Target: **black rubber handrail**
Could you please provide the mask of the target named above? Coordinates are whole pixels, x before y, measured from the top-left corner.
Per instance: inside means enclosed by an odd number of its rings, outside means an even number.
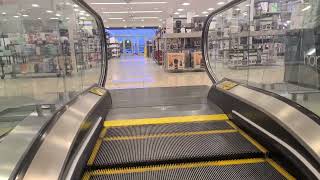
[[[82,0],[71,0],[78,5],[92,16],[95,18],[98,27],[101,43],[102,52],[101,50],[102,59],[102,63],[101,72],[98,84],[99,86],[104,87],[106,83],[108,69],[107,46],[105,29],[103,21],[100,15],[94,10],[85,2]]]
[[[210,24],[212,20],[212,18],[218,14],[239,4],[247,0],[234,0],[228,3],[224,6],[212,12],[208,17],[205,22],[202,33],[202,54],[204,58],[205,64],[205,68],[209,77],[214,84],[218,82],[219,80],[217,77],[210,64],[209,58],[208,47],[208,35]]]

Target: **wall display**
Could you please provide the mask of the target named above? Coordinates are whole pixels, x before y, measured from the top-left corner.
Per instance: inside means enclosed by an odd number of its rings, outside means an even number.
[[[169,70],[183,70],[185,66],[185,54],[183,53],[167,53],[168,69]]]

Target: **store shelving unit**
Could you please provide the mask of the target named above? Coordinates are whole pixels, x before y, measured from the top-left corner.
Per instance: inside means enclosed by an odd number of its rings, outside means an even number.
[[[119,43],[108,43],[108,49],[110,49],[111,55],[111,57],[120,57],[121,55],[121,44]]]
[[[176,33],[164,34],[161,41],[163,49],[163,55],[164,59],[163,68],[168,72],[173,72],[196,71],[203,71],[204,67],[202,55],[201,50],[201,40],[202,32],[192,32],[190,33]]]

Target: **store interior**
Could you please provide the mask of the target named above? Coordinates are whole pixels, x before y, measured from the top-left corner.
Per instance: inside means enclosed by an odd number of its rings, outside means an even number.
[[[320,112],[320,0],[76,0],[0,0],[0,155],[11,154],[1,158],[6,164],[0,167],[0,178],[16,179],[21,175],[22,179],[83,179],[176,179],[249,179],[296,179],[319,179],[320,152],[319,148]]]

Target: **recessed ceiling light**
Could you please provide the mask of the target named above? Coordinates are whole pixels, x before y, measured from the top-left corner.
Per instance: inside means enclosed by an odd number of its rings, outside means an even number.
[[[207,11],[203,11],[202,14],[208,14],[208,12]]]
[[[41,20],[41,18],[36,18],[39,20]]]
[[[80,11],[81,13],[85,13],[85,11]]]
[[[116,12],[102,12],[105,14],[121,14],[136,13],[161,13],[164,11],[129,11],[131,12],[127,11],[120,11]]]
[[[85,14],[85,16],[89,17],[90,15],[89,14]]]
[[[122,21],[125,22],[127,20],[123,19]]]
[[[25,14],[21,15],[24,17],[28,17],[30,15]]]
[[[225,2],[221,2],[223,1],[219,2],[216,4],[221,5],[225,4]]]
[[[32,4],[32,7],[41,7],[37,4]]]
[[[117,3],[102,3],[104,2],[96,3],[91,3],[89,4],[98,5],[125,5],[129,4],[136,5],[151,4],[165,4],[169,2],[154,2],[150,1],[152,2],[128,2],[130,3],[125,2],[121,3],[123,2]]]
[[[177,11],[181,11],[180,12],[185,10],[183,9],[177,9]]]
[[[214,8],[210,8],[207,10],[211,11],[215,9]]]
[[[187,16],[185,15],[179,15],[180,18],[185,18]]]
[[[58,17],[62,16],[61,15],[57,13],[56,16]]]
[[[183,3],[182,5],[186,6],[190,5],[190,3]]]
[[[12,16],[15,18],[19,18],[21,16]]]
[[[251,5],[249,4],[246,5],[247,7]]]
[[[6,15],[7,13],[6,12],[2,12],[2,15]]]
[[[241,9],[240,8],[236,8],[235,10],[240,11]]]
[[[72,4],[68,2],[64,3],[67,5],[71,5]]]
[[[52,20],[58,20],[60,18],[52,17],[54,18],[49,18]]]
[[[301,10],[301,11],[305,11],[310,9],[312,7],[310,5],[306,7]]]
[[[53,11],[51,10],[46,10],[47,13],[53,13]]]
[[[133,19],[158,19],[160,17],[133,17]]]
[[[80,10],[78,9],[74,9],[74,11],[78,12]]]
[[[122,20],[124,18],[109,18],[107,19],[114,20]]]
[[[178,12],[173,13],[176,15],[177,15],[181,14]]]
[[[74,4],[73,7],[80,7],[78,5]]]

